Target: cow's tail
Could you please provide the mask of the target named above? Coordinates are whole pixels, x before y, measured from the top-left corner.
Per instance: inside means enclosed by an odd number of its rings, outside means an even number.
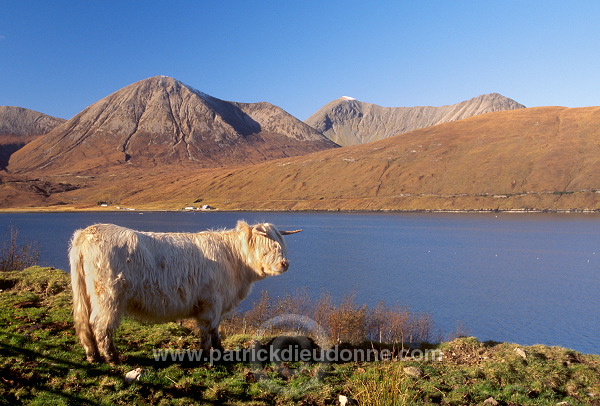
[[[97,345],[90,321],[91,309],[90,297],[87,291],[84,264],[83,247],[88,242],[83,230],[77,230],[74,234],[70,244],[69,255],[71,274],[71,280],[73,295],[73,314],[75,330],[80,341],[86,352],[86,355],[89,361],[97,360],[98,355]]]

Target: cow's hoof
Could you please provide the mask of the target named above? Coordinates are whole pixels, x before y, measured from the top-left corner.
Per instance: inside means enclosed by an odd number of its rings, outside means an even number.
[[[90,354],[86,355],[86,358],[87,362],[92,363],[97,363],[102,362],[102,359],[99,354],[95,353],[96,354]]]

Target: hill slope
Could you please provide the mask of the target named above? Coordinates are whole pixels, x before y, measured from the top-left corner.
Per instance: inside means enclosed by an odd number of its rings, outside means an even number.
[[[464,210],[537,209],[541,210],[600,209],[600,107],[580,108],[544,107],[493,113],[415,131],[374,143],[319,152],[305,156],[279,160],[238,169],[203,172],[174,181],[157,193],[156,189],[143,189],[122,199],[135,204],[143,204],[155,201],[185,203],[198,198],[222,208],[239,209],[314,209],[379,210],[383,209],[418,210]]]
[[[19,107],[7,106],[0,106],[0,170],[5,168],[11,155],[26,144],[36,138],[49,132],[57,126],[65,122],[65,120],[47,115],[39,112]]]
[[[184,162],[192,162],[205,167],[254,163],[270,159],[303,154],[336,146],[317,131],[277,107],[267,103],[237,103],[224,101],[205,94],[169,77],[157,76],[130,85],[93,104],[48,134],[32,142],[12,156],[8,169],[14,172],[24,172],[41,169],[46,173],[86,171],[126,164],[143,167]]]
[[[109,201],[119,205],[144,209],[176,209],[201,202],[220,209],[237,210],[574,210],[600,210],[600,107],[575,108],[541,107],[491,113],[417,130],[372,143],[328,150],[246,166],[198,169],[182,172],[180,163],[154,167],[116,166],[92,176],[37,176],[34,191],[23,193],[29,183],[3,183],[1,194],[12,198],[0,201],[2,207],[48,206],[61,203],[61,208],[96,208],[96,201]]]
[[[96,201],[110,201],[116,204],[144,209],[177,209],[200,202],[222,209],[237,210],[600,210],[600,107],[580,108],[544,107],[492,113],[418,130],[372,143],[317,152],[308,155],[281,159],[243,167],[198,169],[192,172],[178,165],[167,165],[153,169],[118,167],[90,178],[62,176],[41,178],[54,185],[62,182],[62,188],[74,189],[48,194],[46,205],[62,203],[61,207],[96,208]],[[16,207],[15,201],[3,207]]]
[[[417,107],[382,107],[374,104],[366,103],[347,97],[337,99],[325,105],[311,116],[305,122],[321,132],[331,140],[343,146],[361,144],[379,140],[402,133],[443,123],[459,120],[481,114],[498,111],[517,109],[526,107],[497,93],[492,93],[474,98],[457,104],[438,107],[423,106]]]

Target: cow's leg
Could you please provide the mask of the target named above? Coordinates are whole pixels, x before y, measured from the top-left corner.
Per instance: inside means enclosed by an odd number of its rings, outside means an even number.
[[[90,316],[93,331],[97,345],[99,351],[106,361],[112,364],[118,364],[120,360],[117,349],[113,341],[113,335],[120,321],[120,311],[116,301],[106,297],[99,299],[99,304]]]
[[[81,342],[84,348],[86,355],[86,360],[91,363],[100,362],[101,358],[95,346],[95,342],[93,346],[85,345],[87,344],[82,341]]]
[[[85,351],[87,361],[91,363],[101,361],[92,327],[90,318],[92,311],[90,301],[86,296],[88,291],[93,290],[94,287],[92,282],[86,284],[85,277],[85,270],[81,268],[77,269],[73,272],[78,272],[77,279],[73,289],[73,314],[75,331]],[[93,273],[95,269],[87,270]],[[81,262],[78,266],[82,266]]]
[[[113,364],[119,364],[119,359],[118,352],[113,341],[113,337],[115,329],[112,325],[113,324],[112,319],[108,314],[104,314],[98,316],[93,323],[93,329],[99,352],[102,354],[106,362]]]
[[[206,320],[205,318],[196,318],[198,328],[200,331],[200,345],[204,351],[210,351],[211,348],[216,349],[221,351],[224,349],[222,345],[220,336],[218,332],[218,322],[214,322],[210,320]]]
[[[202,350],[206,352],[210,351],[212,344],[210,328],[210,322],[206,320],[202,319],[197,319],[197,325],[199,332],[200,346]]]
[[[224,351],[224,347],[222,345],[221,339],[220,335],[218,331],[218,324],[216,328],[211,328],[210,333],[211,344],[213,348],[220,351]]]
[[[101,358],[97,347],[95,337],[89,320],[84,321],[80,324],[86,323],[86,325],[82,326],[77,323],[75,324],[76,332],[85,351],[87,361],[91,363],[100,362]]]

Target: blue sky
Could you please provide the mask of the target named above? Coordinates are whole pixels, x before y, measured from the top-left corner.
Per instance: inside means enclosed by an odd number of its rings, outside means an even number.
[[[444,105],[459,102],[484,93],[498,92],[528,106],[559,105],[570,107],[600,105],[600,1],[424,1],[336,1],[289,0],[269,1],[200,0],[142,1],[50,1],[4,0],[0,5],[0,105],[20,106],[67,119],[94,102],[133,82],[156,75],[169,75],[213,96],[239,102],[269,101],[303,120],[327,102],[344,95],[384,106]]]

